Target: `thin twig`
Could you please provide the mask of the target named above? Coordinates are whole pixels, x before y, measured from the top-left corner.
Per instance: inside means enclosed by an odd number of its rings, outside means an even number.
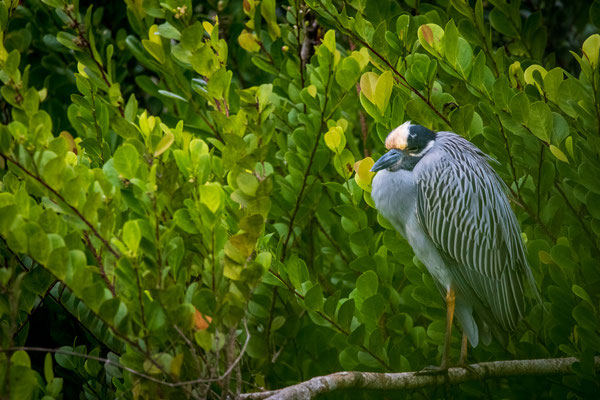
[[[306,188],[307,181],[311,170],[321,137],[322,131],[327,120],[325,114],[329,98],[330,97],[328,93],[332,78],[331,75],[332,72],[330,67],[329,71],[327,84],[325,90],[325,99],[321,115],[321,119],[314,146],[311,152],[308,164],[305,172],[300,190],[290,220],[288,231],[283,244],[281,260],[284,260],[287,252],[287,246],[293,232],[293,225],[301,204],[302,197]]]
[[[349,263],[349,260],[335,240],[334,240],[324,228],[321,223],[317,218],[317,224],[319,229],[331,244],[333,245],[344,262]]]
[[[33,352],[42,352],[68,355],[90,359],[102,362],[106,365],[111,365],[129,372],[135,375],[158,384],[172,388],[186,386],[201,383],[215,382],[221,380],[233,370],[239,362],[245,352],[250,339],[250,335],[245,320],[244,321],[244,325],[247,337],[245,342],[237,358],[223,375],[217,378],[211,379],[198,379],[189,381],[175,382],[166,382],[148,375],[109,359],[63,349],[58,349],[38,347],[30,347],[26,346],[20,347],[16,347],[0,348],[0,352],[28,351]]]
[[[586,234],[588,238],[592,238],[592,240],[596,237],[588,228],[584,221],[569,200],[565,193],[562,189],[559,184],[555,182],[554,185],[556,189],[564,200],[567,206],[582,227]],[[595,241],[593,241],[595,249],[600,253],[600,249],[596,248]]]
[[[98,269],[99,267],[101,277],[102,277],[113,296],[116,296],[115,286],[109,280],[104,267],[103,263],[102,258],[93,245],[91,241],[87,232],[86,231],[82,231],[83,236],[88,247],[98,264]]]
[[[499,116],[496,113],[496,116],[504,142],[506,151],[508,156],[510,166],[513,177],[517,190],[518,198],[521,199],[521,197],[519,185],[515,167],[509,144],[508,139]]]

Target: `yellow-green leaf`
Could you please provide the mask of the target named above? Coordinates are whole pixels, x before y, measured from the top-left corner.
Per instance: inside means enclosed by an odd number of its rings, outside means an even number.
[[[158,26],[154,23],[149,29],[148,37],[150,41],[162,46],[161,38],[158,32]]]
[[[381,113],[384,114],[392,92],[393,84],[393,77],[391,71],[385,71],[378,79],[376,84],[375,91],[375,104]]]
[[[569,163],[567,156],[557,147],[553,145],[550,145],[550,150],[555,157],[560,160],[564,162]]]
[[[538,83],[535,80],[533,75],[534,71],[539,71],[542,78],[542,79],[546,77],[547,72],[544,68],[539,65],[530,65],[524,72],[524,78],[526,83],[528,84],[535,85],[541,93],[543,93],[542,89]]]
[[[335,30],[328,30],[325,35],[323,39],[322,43],[332,54],[334,53],[336,49],[335,34]]]
[[[568,136],[565,141],[565,145],[569,154],[572,157],[570,158],[574,158],[573,140],[571,136]]]
[[[546,264],[551,264],[553,263],[552,258],[549,253],[545,252],[547,251],[540,250],[538,253],[539,260],[543,263]]]
[[[374,160],[370,157],[366,157],[365,159],[357,161],[354,165],[354,169],[356,173],[355,178],[356,183],[364,190],[371,193],[371,184],[373,177],[375,173],[370,171],[370,170],[374,164]]]
[[[156,147],[155,151],[154,152],[154,157],[157,157],[166,151],[172,144],[174,140],[174,136],[172,132],[167,132],[159,142]]]
[[[211,23],[207,21],[203,21],[202,24],[203,27],[206,32],[210,35],[212,34],[212,31],[214,27]]]
[[[364,95],[371,103],[375,104],[375,99],[376,87],[379,76],[373,72],[366,72],[361,76],[360,83],[361,91]]]
[[[260,46],[257,40],[256,35],[245,30],[244,29],[238,38],[238,42],[242,48],[248,51],[252,52],[256,52],[260,51]]]
[[[351,57],[355,59],[358,63],[362,71],[368,64],[370,60],[370,56],[366,47],[362,47],[360,51],[354,51],[351,53]]]
[[[345,138],[344,133],[341,127],[337,126],[332,126],[324,136],[324,139],[327,147],[332,151],[337,153],[341,152],[345,145]]]
[[[599,56],[600,50],[600,34],[594,34],[587,38],[583,44],[582,49],[584,57],[587,58],[593,69],[598,65]]]
[[[443,55],[443,44],[442,40],[444,36],[444,32],[442,28],[435,24],[429,23],[431,24],[425,24],[420,26],[418,32],[418,36],[420,44],[429,52],[434,55]]]
[[[213,182],[211,182],[206,184],[199,187],[200,197],[200,201],[207,206],[212,213],[216,213],[220,208],[222,204],[222,190],[220,184]]]

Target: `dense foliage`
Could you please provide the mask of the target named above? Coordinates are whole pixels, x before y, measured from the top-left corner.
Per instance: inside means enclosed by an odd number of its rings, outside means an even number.
[[[494,167],[507,183],[545,306],[531,306],[506,350],[495,343],[472,350],[471,361],[576,356],[575,376],[488,381],[461,385],[455,395],[498,398],[590,396],[600,390],[592,358],[600,353],[600,38],[600,2],[495,1],[348,0],[258,0],[193,2],[189,0],[130,0],[81,4],[76,0],[0,1],[0,154],[0,237],[0,397],[14,399],[49,398],[224,398],[228,394],[283,387],[317,375],[343,370],[408,371],[439,363],[445,320],[444,303],[429,274],[407,244],[375,210],[370,196],[371,166],[384,149],[383,140],[389,131],[407,119],[437,130],[451,130],[465,136],[498,161]],[[60,349],[55,354],[14,349],[21,346]],[[415,397],[442,396],[442,389],[407,393]],[[454,330],[452,358],[458,358],[460,331]],[[342,396],[378,398],[380,394],[354,392]]]

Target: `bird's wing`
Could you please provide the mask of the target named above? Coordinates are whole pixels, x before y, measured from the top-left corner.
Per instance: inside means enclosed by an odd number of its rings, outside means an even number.
[[[513,330],[522,314],[524,306],[524,294],[522,279],[524,273],[533,280],[527,262],[517,221],[505,195],[503,183],[488,163],[483,153],[466,141],[468,148],[451,149],[422,168],[415,168],[418,190],[418,201],[417,210],[419,222],[440,251],[448,265],[455,287],[473,305],[481,305],[480,310],[489,315],[490,310],[495,322],[507,330]]]

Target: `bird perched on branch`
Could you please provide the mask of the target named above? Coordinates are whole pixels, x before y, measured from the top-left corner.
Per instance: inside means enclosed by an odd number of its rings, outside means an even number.
[[[506,197],[506,186],[489,164],[490,158],[467,140],[452,132],[436,132],[409,121],[396,128],[387,137],[385,144],[388,151],[373,166],[371,171],[378,171],[372,182],[372,197],[378,210],[410,244],[416,255],[428,269],[446,301],[447,315],[444,347],[440,369],[448,369],[452,322],[455,314],[463,330],[460,365],[466,361],[467,339],[474,348],[481,341],[488,346],[493,336],[506,347],[509,332],[514,330],[524,311],[525,301],[525,286],[529,284],[537,300],[541,302],[526,256],[519,225]]]

